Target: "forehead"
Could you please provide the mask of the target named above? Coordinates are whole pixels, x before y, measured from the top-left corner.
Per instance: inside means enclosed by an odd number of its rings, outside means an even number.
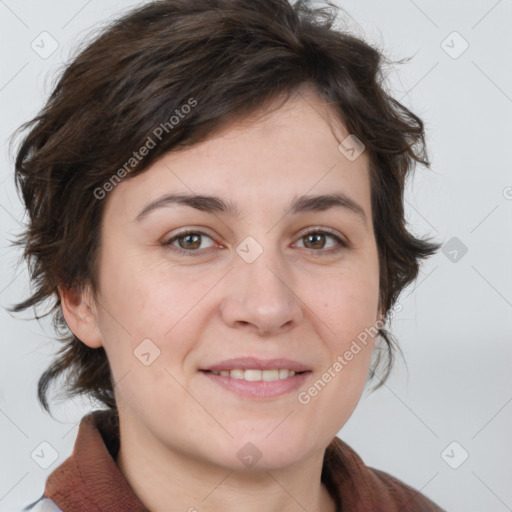
[[[340,192],[348,194],[370,214],[370,188],[367,156],[365,152],[352,161],[340,150],[339,145],[349,134],[327,102],[313,91],[303,90],[277,109],[259,112],[242,120],[226,125],[206,140],[188,148],[170,152],[140,174],[119,184],[110,194],[108,209],[113,213],[134,219],[146,205],[166,192],[175,192],[222,197],[234,204],[242,215],[252,208],[269,209],[274,205],[279,207],[302,195]]]

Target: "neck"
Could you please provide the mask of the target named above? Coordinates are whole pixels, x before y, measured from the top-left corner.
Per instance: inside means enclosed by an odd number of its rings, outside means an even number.
[[[121,428],[121,437],[117,463],[120,470],[141,502],[152,512],[167,512],[171,503],[173,509],[194,512],[225,512],[240,511],[242,504],[244,512],[249,512],[265,510],[271,512],[293,512],[307,510],[313,512],[336,512],[335,502],[321,481],[321,473],[324,453],[317,453],[312,457],[289,468],[270,470],[237,472],[194,457],[182,451],[172,450],[146,438],[141,443],[141,437],[134,430]]]

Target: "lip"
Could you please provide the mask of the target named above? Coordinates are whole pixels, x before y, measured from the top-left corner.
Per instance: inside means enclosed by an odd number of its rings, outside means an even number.
[[[312,371],[304,371],[304,373],[298,373],[291,377],[273,381],[246,381],[242,379],[235,379],[229,376],[216,375],[207,370],[201,370],[200,373],[221,387],[240,396],[255,399],[268,399],[281,396],[291,392],[300,387],[309,377]],[[246,370],[249,367],[245,366]]]
[[[285,358],[271,359],[267,359],[265,360],[253,357],[245,357],[241,358],[235,358],[223,361],[207,367],[199,369],[202,371],[216,371],[240,369],[258,369],[262,370],[279,369],[286,369],[298,372],[307,372],[311,371],[311,368],[297,361]]]

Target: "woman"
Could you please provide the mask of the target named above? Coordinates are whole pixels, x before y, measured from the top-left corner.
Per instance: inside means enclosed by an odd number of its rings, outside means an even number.
[[[406,178],[417,160],[427,165],[422,121],[386,93],[380,82],[382,55],[362,41],[332,28],[333,13],[283,1],[164,0],[147,4],[113,23],[68,65],[43,111],[31,123],[16,157],[16,179],[31,220],[22,239],[36,292],[13,309],[19,311],[53,298],[55,324],[65,330],[62,351],[39,381],[39,399],[48,412],[47,387],[59,375],[68,375],[68,395],[86,394],[106,405],[82,418],[73,454],[48,477],[43,496],[25,510],[345,511],[440,511],[432,501],[387,473],[367,467],[355,452],[336,435],[354,411],[369,376],[382,385],[390,370],[395,342],[384,326],[402,289],[417,277],[420,260],[434,254],[440,245],[416,238],[404,228],[403,193]],[[389,359],[380,373],[382,346]]]

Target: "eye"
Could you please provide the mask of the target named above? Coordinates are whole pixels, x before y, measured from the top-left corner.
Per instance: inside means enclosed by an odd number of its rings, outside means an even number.
[[[314,228],[303,234],[300,239],[304,244],[306,249],[318,252],[318,251],[332,253],[337,252],[344,248],[348,247],[347,243],[343,241],[340,237],[329,231]],[[326,241],[329,239],[335,242],[326,249]]]
[[[205,247],[200,247],[204,238],[211,240],[213,242],[212,238],[205,234],[199,231],[195,231],[187,230],[176,235],[162,242],[162,246],[171,248],[179,253],[191,256],[202,253],[203,251],[198,249],[205,249]],[[212,243],[209,247],[213,247]]]
[[[208,235],[200,231],[194,231],[189,229],[181,232],[168,239],[161,242],[161,245],[180,254],[188,256],[199,256],[214,245],[213,239]],[[328,230],[316,228],[312,228],[300,237],[298,241],[303,241],[304,248],[313,252],[328,253],[335,253],[345,248],[348,248],[348,244],[338,236]],[[207,247],[201,246],[205,238],[212,242]],[[328,246],[328,240],[332,242]]]

